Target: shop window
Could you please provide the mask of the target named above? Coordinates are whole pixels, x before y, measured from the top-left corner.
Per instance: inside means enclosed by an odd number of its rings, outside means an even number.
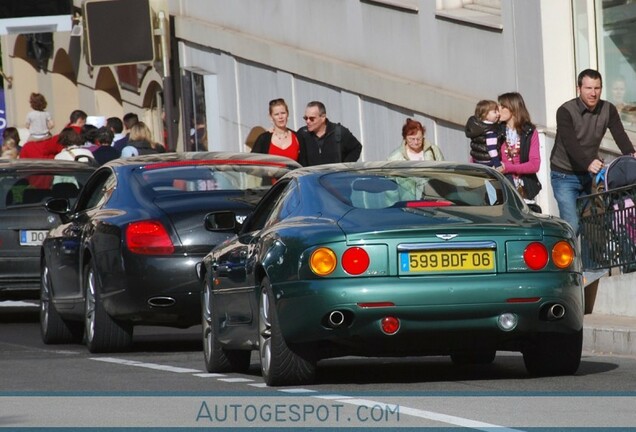
[[[596,21],[598,26],[597,33],[600,37],[598,44],[599,65],[604,77],[604,97],[616,105],[626,128],[636,131],[636,4],[632,1],[610,1],[604,0],[601,4],[601,11],[602,19]]]
[[[185,151],[208,151],[208,141],[207,120],[205,98],[205,84],[204,75],[190,70],[185,70],[183,76],[183,84],[184,114],[185,120],[183,123],[185,128],[184,135],[185,138],[184,143]]]

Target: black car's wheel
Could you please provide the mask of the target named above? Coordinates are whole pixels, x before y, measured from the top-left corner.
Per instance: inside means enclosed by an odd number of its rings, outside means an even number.
[[[212,295],[210,287],[206,282],[202,300],[202,324],[203,346],[205,366],[208,372],[244,372],[248,370],[250,365],[251,350],[229,350],[222,347],[218,339],[218,329],[219,323],[217,317],[214,316],[212,301]]]
[[[85,312],[84,316],[85,324],[85,340],[88,350],[93,353],[127,351],[132,345],[132,338],[133,328],[131,324],[120,322],[113,319],[108,315],[103,306],[101,300],[101,293],[98,287],[98,280],[92,265],[88,264],[85,269],[85,282],[84,286],[85,290]]]
[[[297,352],[288,346],[282,335],[273,301],[273,296],[269,280],[266,278],[261,282],[259,308],[259,352],[262,374],[267,385],[272,386],[297,385],[312,383],[315,375],[315,362],[311,357],[310,353]]]
[[[451,353],[451,360],[456,364],[466,365],[467,364],[491,364],[495,360],[496,354],[496,350],[484,350],[482,351],[456,352]]]
[[[83,335],[83,327],[81,322],[67,321],[61,318],[54,305],[52,299],[52,295],[50,273],[48,266],[44,262],[41,269],[40,296],[40,325],[42,341],[46,344],[79,343],[82,339]]]
[[[523,352],[524,362],[527,370],[531,375],[536,376],[569,375],[574,374],[577,370],[579,366],[581,358],[583,333],[581,329],[578,332],[570,334],[552,333],[539,334],[534,343],[526,348]]]

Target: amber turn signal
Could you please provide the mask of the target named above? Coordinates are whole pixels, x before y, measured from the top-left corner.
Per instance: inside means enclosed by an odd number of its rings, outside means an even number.
[[[556,267],[561,268],[566,268],[571,265],[574,260],[574,250],[570,244],[566,241],[559,241],[553,246],[552,251],[552,259]]]
[[[309,263],[311,269],[313,273],[319,276],[325,276],[331,274],[335,269],[337,264],[337,260],[336,255],[331,249],[320,247],[313,252],[310,257]]]

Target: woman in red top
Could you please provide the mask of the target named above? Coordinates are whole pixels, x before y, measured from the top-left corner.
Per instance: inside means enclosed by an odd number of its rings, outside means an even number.
[[[284,156],[297,161],[300,147],[298,137],[295,132],[287,127],[288,116],[289,114],[288,107],[284,99],[280,98],[269,101],[269,114],[273,124],[273,130],[262,133],[256,140],[252,149],[253,153],[261,153]]]

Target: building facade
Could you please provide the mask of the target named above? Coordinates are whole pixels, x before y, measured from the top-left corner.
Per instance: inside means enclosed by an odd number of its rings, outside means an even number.
[[[401,141],[401,127],[408,116],[425,124],[427,139],[438,144],[448,160],[468,162],[468,142],[462,129],[479,99],[496,99],[501,92],[518,91],[523,95],[533,120],[540,130],[542,166],[539,176],[544,188],[537,199],[546,213],[558,214],[550,187],[548,161],[554,138],[556,110],[561,103],[576,96],[576,74],[586,67],[598,68],[605,76],[603,99],[626,102],[622,120],[636,143],[636,111],[631,111],[636,94],[636,3],[628,0],[239,0],[149,0],[154,14],[164,12],[168,18],[169,37],[157,43],[166,45],[153,64],[94,67],[87,64],[81,32],[81,1],[75,0],[78,27],[55,35],[56,50],[47,73],[37,71],[21,46],[23,35],[2,36],[4,74],[13,76],[12,90],[5,85],[8,124],[22,122],[29,106],[23,106],[34,87],[49,98],[59,125],[71,110],[79,107],[91,114],[120,116],[129,111],[139,112],[154,128],[155,136],[169,136],[163,132],[162,113],[169,112],[170,149],[250,151],[246,141],[253,126],[269,127],[268,100],[283,97],[290,107],[289,127],[296,129],[304,125],[302,117],[306,103],[315,99],[325,103],[329,120],[345,124],[363,144],[362,160],[384,160]],[[611,156],[617,150],[610,137],[603,144],[603,152]],[[206,134],[195,133],[198,124]]]

